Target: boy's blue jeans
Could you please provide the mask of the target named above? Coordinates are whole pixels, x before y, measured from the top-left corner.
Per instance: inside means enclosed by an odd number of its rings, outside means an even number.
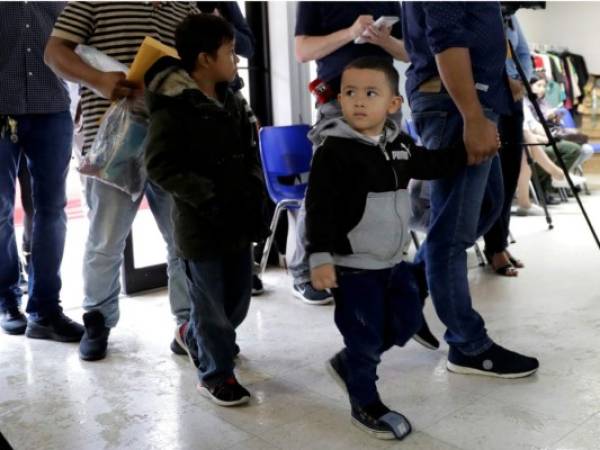
[[[332,290],[335,301],[335,322],[344,340],[345,347],[341,355],[347,371],[346,381],[351,404],[364,407],[380,399],[375,385],[378,378],[376,371],[381,359],[381,355],[395,344],[402,345],[407,342],[422,325],[422,315],[421,306],[416,287],[412,290],[401,287],[415,286],[411,264],[403,262],[394,269],[366,270],[336,267],[338,288]],[[401,288],[394,291],[399,297],[391,298],[389,289],[392,272],[400,268],[398,276],[393,283]]]
[[[489,230],[500,214],[503,202],[503,185],[498,155],[480,165],[466,167],[453,176],[431,182],[431,217],[426,241],[417,254],[416,261],[425,261],[427,278],[432,299],[438,315],[447,328],[445,340],[465,354],[474,355],[486,350],[493,344],[487,334],[483,319],[473,308],[467,276],[467,249],[474,245],[477,238]],[[425,147],[433,151],[461,141],[463,127],[462,118],[448,94],[444,93],[417,93],[411,99],[412,116],[417,130]],[[497,121],[497,116],[490,110],[484,110],[490,120]],[[482,210],[485,197],[486,209]]]
[[[59,113],[14,116],[18,123],[18,143],[11,142],[9,131],[0,141],[0,311],[19,305],[22,293],[19,287],[19,265],[13,218],[15,198],[15,183],[20,158],[24,153],[31,174],[34,210],[31,256],[29,275],[29,299],[26,311],[34,318],[51,316],[61,311],[59,296],[61,288],[60,268],[63,256],[66,232],[66,180],[71,154],[73,127],[70,113],[66,111]]]
[[[189,350],[197,355],[199,363],[198,372],[202,383],[210,385],[233,375],[234,359],[238,351],[236,343],[236,328],[244,321],[249,308],[251,296],[253,259],[251,247],[241,251],[208,259],[185,261],[188,287],[191,300],[190,322],[186,342],[191,346],[196,345]]]

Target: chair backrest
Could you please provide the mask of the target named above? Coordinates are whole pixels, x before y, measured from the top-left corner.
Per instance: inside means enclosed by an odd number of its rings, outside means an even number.
[[[562,107],[557,111],[562,112],[561,123],[561,125],[566,128],[577,128],[577,126],[574,119],[569,110],[563,107]]]
[[[283,200],[302,200],[305,194],[307,182],[292,184],[282,183],[281,176],[290,178],[307,174],[310,170],[312,155],[312,144],[307,136],[311,126],[302,124],[303,125],[279,126],[262,127],[259,132],[260,152],[267,190],[272,200],[277,203]]]

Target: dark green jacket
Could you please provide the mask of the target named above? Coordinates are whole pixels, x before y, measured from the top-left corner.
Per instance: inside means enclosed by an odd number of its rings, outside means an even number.
[[[146,74],[146,100],[150,116],[145,162],[149,178],[172,195],[175,201],[174,219],[176,244],[180,254],[187,259],[199,259],[212,258],[249,247],[250,243],[264,239],[269,234],[264,212],[266,197],[257,148],[256,125],[250,121],[251,113],[243,97],[233,95],[225,85],[219,87],[219,98],[223,100],[221,106],[203,94],[188,73],[182,69],[176,59],[166,57],[159,60]]]

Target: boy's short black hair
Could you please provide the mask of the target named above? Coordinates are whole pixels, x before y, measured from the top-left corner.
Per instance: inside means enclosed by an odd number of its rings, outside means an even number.
[[[354,60],[345,67],[343,72],[349,69],[369,69],[383,72],[391,88],[394,95],[398,96],[400,95],[399,88],[399,83],[400,79],[398,71],[394,68],[393,64],[386,58],[375,56],[365,56]]]
[[[195,69],[197,58],[200,53],[207,53],[214,56],[218,50],[223,44],[234,40],[234,31],[231,25],[227,21],[220,17],[212,14],[195,14],[187,17],[180,23],[175,32],[175,38],[176,48],[181,60],[182,65],[185,70],[190,72]]]

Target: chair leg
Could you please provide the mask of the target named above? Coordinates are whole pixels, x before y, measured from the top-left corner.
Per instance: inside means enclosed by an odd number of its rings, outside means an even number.
[[[410,232],[413,242],[417,251],[418,250],[420,249],[420,242],[417,235],[415,231],[411,230]]]
[[[268,258],[272,245],[274,239],[274,235],[282,212],[285,208],[285,205],[277,204],[270,226],[270,230],[271,232],[267,239],[266,239],[260,264],[260,275],[263,276],[267,264]]]
[[[511,231],[509,229],[509,240],[510,244],[515,244],[516,242],[516,240],[513,235]]]
[[[479,266],[481,267],[485,267],[486,263],[482,253],[477,242],[475,242],[474,247],[475,252],[478,260],[479,262]]]

